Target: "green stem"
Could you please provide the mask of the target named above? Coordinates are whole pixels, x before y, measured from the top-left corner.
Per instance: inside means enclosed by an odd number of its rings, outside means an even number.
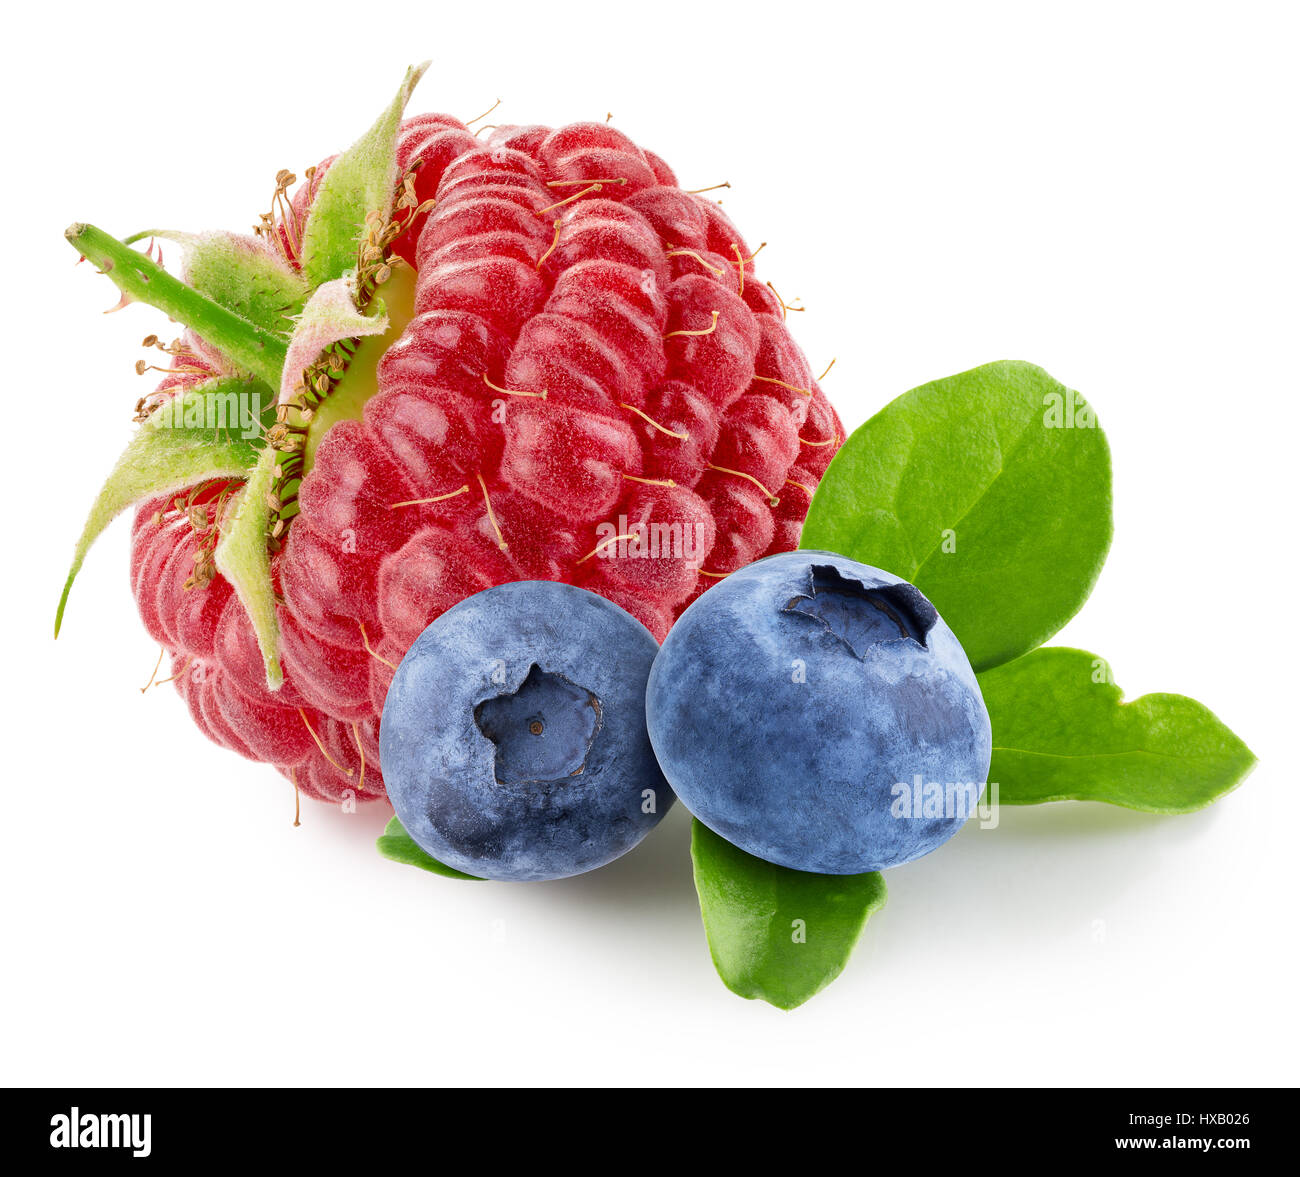
[[[188,327],[238,365],[253,373],[275,389],[279,389],[286,352],[286,343],[186,285],[144,255],[92,225],[74,223],[64,234],[81,255],[97,265],[127,297],[153,306]]]

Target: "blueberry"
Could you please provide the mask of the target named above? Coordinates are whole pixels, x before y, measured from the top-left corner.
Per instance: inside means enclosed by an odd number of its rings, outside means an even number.
[[[689,607],[670,631],[651,672],[647,693],[648,727],[662,770],[683,802],[706,826],[754,856],[794,869],[831,874],[857,873],[896,866],[931,851],[955,833],[982,795],[992,750],[989,720],[973,671],[956,637],[918,589],[889,573],[827,552],[799,551],[770,556],[726,577]]]
[[[675,800],[658,767],[645,728],[645,687],[658,646],[650,632],[620,607],[586,590],[555,582],[521,581],[486,590],[462,601],[435,620],[407,652],[388,692],[381,725],[380,752],[388,794],[406,831],[432,857],[465,873],[492,879],[533,880],[572,876],[608,863],[637,845]]]

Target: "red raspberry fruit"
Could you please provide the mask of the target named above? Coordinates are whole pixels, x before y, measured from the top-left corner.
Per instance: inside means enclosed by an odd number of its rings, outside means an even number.
[[[169,655],[174,680],[199,727],[217,744],[277,767],[310,797],[334,800],[385,796],[376,740],[382,703],[397,662],[428,623],[469,594],[514,579],[554,579],[588,587],[629,610],[662,641],[677,614],[718,578],[765,554],[795,547],[809,499],[845,432],[783,321],[785,306],[757,279],[750,249],[713,200],[681,189],[663,161],[608,125],[499,127],[483,140],[450,115],[421,115],[399,124],[395,159],[406,209],[374,260],[413,290],[413,314],[402,324],[398,297],[386,297],[393,330],[365,391],[333,416],[327,400],[309,426],[295,512],[279,504],[270,560],[283,682],[268,684],[264,650],[245,604],[210,558],[229,523],[240,479],[206,479],[138,503],[132,546],[132,584],[144,624]],[[305,245],[318,199],[340,157],[330,157],[267,222],[260,239],[294,275],[304,272]],[[153,401],[161,403],[236,369],[216,343],[191,330],[179,343]]]

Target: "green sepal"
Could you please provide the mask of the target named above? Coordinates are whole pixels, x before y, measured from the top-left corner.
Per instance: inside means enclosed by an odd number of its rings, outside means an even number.
[[[443,864],[426,853],[407,833],[398,818],[394,816],[390,819],[383,833],[376,841],[376,846],[380,854],[393,861],[406,865],[414,866],[429,872],[450,878],[469,881],[485,881],[478,877],[463,873]]]
[[[246,319],[172,275],[148,257],[92,225],[77,223],[65,230],[65,236],[77,251],[107,275],[129,300],[147,303],[195,331],[203,340],[230,358],[236,365],[272,387],[278,389],[287,343],[278,335]]]
[[[190,287],[256,326],[286,339],[293,331],[293,320],[301,312],[310,291],[305,279],[265,238],[223,231],[195,233],[167,230],[147,230],[124,239],[127,246],[146,238],[158,238],[178,243],[182,249],[181,279]]]
[[[357,267],[358,248],[367,214],[377,211],[385,224],[391,215],[398,174],[396,158],[397,135],[405,106],[413,89],[430,63],[409,68],[397,95],[371,129],[332,163],[320,184],[303,232],[302,269],[312,289]]]
[[[702,916],[713,962],[724,984],[741,997],[761,999],[783,1010],[794,1009],[827,986],[841,973],[870,915],[885,904],[887,891],[880,871],[854,875],[824,875],[787,869],[749,855],[695,820],[692,826],[691,851]]]
[[[282,685],[283,675],[279,660],[278,625],[268,546],[271,512],[268,497],[276,483],[276,468],[282,454],[268,446],[262,450],[256,464],[228,513],[214,555],[215,567],[231,584],[249,616],[263,656],[269,690],[277,690]]]
[[[278,396],[279,404],[292,406],[298,398],[305,370],[318,360],[326,349],[343,340],[385,333],[389,324],[383,299],[373,298],[366,313],[358,309],[355,277],[349,275],[324,283],[313,291],[295,325],[284,362]]]
[[[273,403],[273,394],[263,383],[232,378],[218,378],[197,385],[155,411],[134,435],[97,496],[78,541],[56,614],[54,634],[57,638],[70,590],[91,545],[118,514],[143,499],[180,491],[212,479],[243,479],[257,463],[261,445],[233,430],[216,428],[208,424],[192,428],[185,424],[202,410],[206,421],[209,404],[223,404],[228,396],[242,397],[246,406],[255,398],[264,413]]]
[[[1257,761],[1250,749],[1205,706],[1183,695],[1148,694],[1126,703],[1106,661],[1091,652],[1065,647],[1044,647],[978,676],[992,725],[993,753],[988,780],[996,782],[998,803],[1019,805],[1064,800],[1099,801],[1147,812],[1175,815],[1207,807],[1242,782]]]

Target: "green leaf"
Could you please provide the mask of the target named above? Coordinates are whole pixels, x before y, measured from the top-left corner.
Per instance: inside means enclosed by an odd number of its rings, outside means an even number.
[[[397,179],[396,146],[399,125],[410,94],[430,63],[409,68],[396,97],[367,133],[332,163],[322,180],[305,227],[302,254],[303,270],[312,288],[339,277],[356,266],[359,241],[367,214],[377,211],[386,223],[390,218]]]
[[[376,841],[377,848],[382,855],[398,863],[409,865],[450,878],[473,881],[483,881],[479,877],[465,874],[443,864],[426,853],[407,833],[395,815],[389,821],[384,832]]]
[[[1243,742],[1202,704],[1181,695],[1147,694],[1125,704],[1105,660],[1086,651],[1064,647],[1043,648],[978,676],[990,717],[994,744],[989,779],[998,785],[998,800],[1004,804],[1028,804],[1069,799],[1099,801],[1150,812],[1171,814],[1189,812],[1208,805],[1241,783],[1257,761]]]
[[[275,484],[277,464],[283,455],[268,447],[263,449],[245,485],[235,499],[222,526],[222,533],[213,555],[215,566],[231,584],[249,616],[263,656],[269,689],[276,690],[282,685],[283,675],[279,660],[278,626],[268,544],[271,510],[268,498]]]
[[[182,279],[192,288],[249,322],[284,338],[291,333],[294,319],[302,310],[308,294],[307,281],[266,239],[223,231],[194,233],[166,230],[148,230],[124,239],[128,245],[147,237],[174,241],[183,248]]]
[[[128,301],[139,301],[164,311],[168,316],[190,328],[236,364],[269,385],[278,389],[287,345],[280,336],[244,318],[170,274],[150,258],[94,226],[76,222],[65,231],[65,237],[81,255],[96,265],[121,290]]]
[[[1106,439],[1086,401],[1035,366],[1020,362],[998,362],[917,388],[897,398],[855,432],[832,461],[815,495],[803,529],[801,548],[834,551],[899,575],[922,589],[957,635],[976,671],[996,666],[1035,648],[1057,631],[1084,603],[1102,566],[1112,536],[1110,455]]]
[[[747,854],[695,820],[692,827],[692,856],[702,915],[714,965],[727,987],[744,998],[760,998],[781,1009],[794,1009],[828,985],[843,969],[868,917],[886,903],[886,885],[880,872],[839,876],[799,872],[775,865]]]
[[[54,634],[57,638],[71,587],[92,544],[118,514],[144,498],[178,492],[210,479],[244,479],[258,461],[259,447],[232,424],[224,429],[214,423],[233,397],[248,410],[252,421],[252,406],[270,407],[275,395],[261,383],[225,378],[204,382],[155,410],[136,432],[96,498],[75,549],[73,560],[57,609]]]

